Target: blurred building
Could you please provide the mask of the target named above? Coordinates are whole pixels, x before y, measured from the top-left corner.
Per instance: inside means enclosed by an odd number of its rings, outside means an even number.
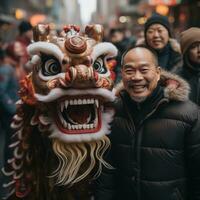
[[[128,4],[128,0],[97,0],[97,7],[96,12],[93,16],[92,20],[96,22],[97,23],[106,24],[110,24],[108,25],[113,26],[117,23],[118,17],[118,12],[119,12],[121,7],[126,5]]]
[[[63,0],[63,2],[64,4],[60,14],[60,20],[61,24],[76,24],[80,25],[82,24],[80,10],[80,3],[79,5],[78,0]]]
[[[176,26],[180,26],[183,30],[184,29],[194,26],[195,27],[200,27],[200,0],[182,0],[181,3],[174,7],[174,12],[175,24]]]
[[[80,10],[80,6],[77,0],[55,0],[57,1],[49,0],[1,0],[0,9],[0,38],[3,33],[3,37],[4,41],[11,40],[16,36],[17,32],[17,26],[20,20],[24,19],[29,20],[33,26],[39,23],[50,23],[53,27],[58,29],[62,27],[63,25],[68,24],[81,24]],[[5,33],[9,33],[6,36]]]
[[[79,0],[55,0],[57,1],[49,0],[22,0],[18,1],[14,0],[1,0],[0,9],[0,13],[3,13],[4,15],[11,16],[15,17],[17,20],[26,19],[30,19],[31,23],[34,25],[41,21],[48,22],[53,22],[59,25],[60,24],[72,23],[81,24],[80,11],[80,7],[78,1]]]
[[[103,23],[109,27],[118,26],[122,26],[132,30],[132,32],[137,32],[142,29],[143,25],[148,17],[152,15],[153,12],[157,12],[163,15],[168,16],[170,22],[172,26],[177,33],[189,27],[193,26],[200,27],[200,0],[108,0],[97,0],[97,12],[93,14],[93,18],[92,18],[94,22]]]

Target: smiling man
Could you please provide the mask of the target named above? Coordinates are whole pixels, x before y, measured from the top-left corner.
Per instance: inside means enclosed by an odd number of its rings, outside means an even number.
[[[198,107],[188,100],[188,84],[179,77],[166,72],[161,71],[154,52],[150,49],[143,46],[132,48],[126,52],[122,59],[122,77],[123,83],[119,89],[119,96],[116,102],[116,113],[112,128],[112,132],[110,136],[111,142],[111,148],[107,155],[107,159],[115,169],[104,169],[100,177],[97,181],[96,200],[159,200],[200,199],[200,143],[200,111]],[[173,82],[176,82],[176,87],[172,87]]]
[[[172,36],[170,28],[170,24],[167,18],[167,17],[160,15],[156,13],[157,14],[154,14],[149,18],[147,20],[144,27],[145,42],[146,44],[147,45],[155,50],[157,54],[158,60],[159,65],[164,69],[170,71],[175,71],[181,67],[182,63],[180,50],[180,46],[176,40],[171,38],[173,37]]]

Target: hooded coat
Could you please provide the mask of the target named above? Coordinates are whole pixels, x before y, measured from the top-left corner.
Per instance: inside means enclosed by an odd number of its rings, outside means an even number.
[[[191,90],[190,94],[189,96],[190,100],[194,102],[200,106],[200,66],[196,67],[190,63],[189,59],[188,58],[188,51],[186,51],[186,53],[184,55],[184,63],[183,67],[178,70],[177,73],[179,75],[183,78],[189,83]]]
[[[107,155],[107,161],[112,164],[113,169],[104,169],[96,184],[95,200],[187,200],[195,200],[200,199],[200,119],[200,112],[198,108],[194,103],[187,101],[189,90],[188,84],[180,78],[167,72],[162,72],[160,84],[163,89],[155,94],[156,98],[152,98],[146,104],[145,102],[137,106],[131,104],[130,98],[122,86],[119,90],[119,97],[116,103],[116,115],[114,120],[110,137],[112,146]],[[177,89],[172,89],[169,82],[174,79],[178,84]],[[139,117],[144,117],[139,120],[135,119],[135,114]]]

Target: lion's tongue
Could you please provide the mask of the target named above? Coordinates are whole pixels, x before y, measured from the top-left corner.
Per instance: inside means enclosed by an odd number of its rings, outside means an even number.
[[[75,122],[79,124],[86,124],[88,123],[88,119],[91,115],[92,111],[91,108],[92,110],[91,106],[87,105],[78,105],[74,106],[69,106],[67,110],[67,113],[70,118]]]

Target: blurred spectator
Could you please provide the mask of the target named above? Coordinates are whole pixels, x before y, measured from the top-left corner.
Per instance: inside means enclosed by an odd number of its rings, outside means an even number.
[[[200,105],[200,28],[197,28],[193,27],[181,33],[180,41],[182,53],[183,55],[183,63],[184,61],[183,68],[177,73],[180,75],[186,80],[189,82],[191,88],[190,99],[194,102]]]
[[[0,111],[1,113],[4,111],[9,114],[11,114],[11,115],[15,113],[15,103],[18,98],[17,92],[18,90],[18,84],[17,80],[15,76],[14,69],[9,65],[5,63],[6,54],[5,51],[1,50],[0,51],[0,98]],[[5,115],[0,115],[3,116]]]
[[[17,90],[18,92],[18,83],[15,77],[14,69],[9,65],[5,63],[6,54],[4,53],[6,52],[1,49],[0,50],[0,117],[0,127],[3,129],[2,132],[5,133],[5,158],[9,157],[6,155],[10,152],[9,151],[8,147],[9,139],[11,136],[11,130],[10,125],[12,118],[15,113],[16,109],[16,107],[15,103],[18,99]]]
[[[20,58],[24,56],[24,48],[21,44],[20,42],[16,41],[15,42],[11,42],[11,43],[7,45],[6,50],[5,48],[6,54],[5,63],[11,65],[15,70],[16,76],[18,80],[19,80],[23,79],[26,73],[25,73],[23,64]]]
[[[136,40],[136,45],[137,45],[141,44],[144,40],[144,31],[145,30],[141,29],[137,31],[136,34],[137,42]]]
[[[157,53],[159,65],[160,66],[166,70],[174,72],[175,71],[180,67],[182,66],[182,60],[179,43],[174,39],[171,38],[171,34],[169,21],[168,21],[167,17],[154,13],[146,22],[144,28],[144,35],[145,39],[144,43],[145,43],[156,51]]]
[[[114,70],[116,75],[115,84],[119,83],[121,80],[121,57],[122,55],[128,47],[133,45],[135,42],[134,38],[132,38],[132,36],[128,35],[130,36],[125,35],[125,33],[128,33],[127,30],[120,28],[112,28],[110,31],[109,37],[110,41],[111,42],[116,46],[118,50],[118,54],[116,58],[117,62],[117,63]]]
[[[24,70],[26,70],[26,64],[29,59],[29,56],[27,51],[27,47],[31,42],[31,41],[33,38],[33,33],[32,28],[33,28],[29,21],[23,21],[18,25],[19,34],[14,43],[14,47],[13,48],[15,56],[18,57],[19,61],[19,66]]]
[[[26,21],[22,21],[19,25],[18,27],[19,31],[19,35],[16,39],[16,41],[18,41],[24,48],[24,55],[22,56],[25,61],[25,63],[28,59],[28,55],[26,49],[26,47],[30,44],[33,37],[32,24],[31,26],[30,22]]]

